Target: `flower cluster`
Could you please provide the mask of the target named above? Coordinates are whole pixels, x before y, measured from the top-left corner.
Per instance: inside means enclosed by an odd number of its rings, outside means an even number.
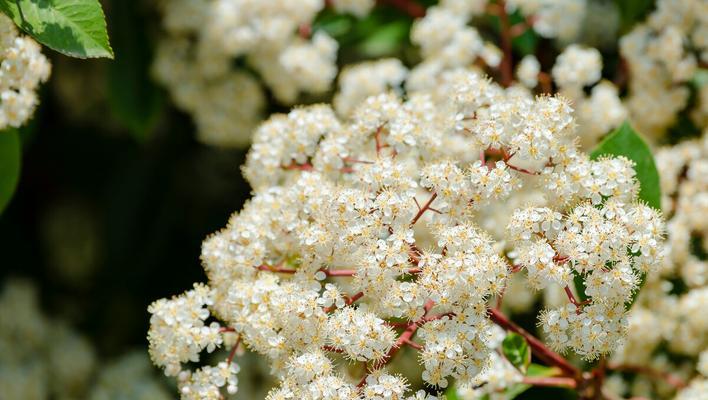
[[[31,117],[39,101],[36,91],[40,83],[46,82],[49,77],[51,68],[48,60],[41,52],[41,48],[33,39],[19,34],[15,24],[6,15],[0,15],[0,130],[10,127],[20,127]]]
[[[656,397],[668,397],[694,376],[694,382],[677,394],[676,399],[698,398],[706,379],[705,362],[708,358],[708,320],[704,311],[708,304],[708,265],[704,257],[706,246],[706,226],[705,221],[707,184],[704,173],[708,152],[708,136],[704,134],[702,138],[685,141],[675,146],[660,148],[655,155],[660,172],[664,213],[670,218],[667,224],[667,240],[661,249],[665,254],[664,260],[658,269],[646,275],[647,281],[628,317],[628,331],[625,341],[610,359],[612,365],[636,368],[640,366],[656,371],[671,371],[669,382],[651,380],[643,377],[636,380],[632,386],[616,388],[612,391],[618,394],[630,393],[635,396]]]
[[[621,55],[626,61],[630,76],[629,87],[630,91],[626,103],[631,116],[640,131],[648,135],[660,136],[674,122],[679,111],[685,108],[689,99],[690,91],[686,84],[693,76],[698,64],[708,62],[708,6],[705,1],[697,0],[676,1],[672,0],[659,0],[655,11],[650,15],[645,23],[637,25],[632,31],[621,39],[620,44]]]
[[[580,32],[582,25],[582,21],[586,14],[587,0],[508,0],[507,6],[511,12],[518,9],[526,16],[533,16],[533,28],[540,36],[548,38],[557,38],[563,42],[567,42],[576,39]]]
[[[624,304],[637,288],[638,274],[660,263],[657,245],[664,231],[659,213],[636,201],[638,185],[631,161],[624,158],[591,159],[576,147],[573,109],[562,96],[534,96],[518,88],[506,90],[473,71],[458,69],[444,73],[446,97],[427,90],[410,91],[405,99],[392,92],[370,96],[352,111],[350,118],[340,119],[328,104],[296,108],[286,115],[275,115],[258,128],[243,171],[254,190],[254,197],[230,219],[227,227],[205,240],[201,257],[209,282],[171,300],[158,300],[148,310],[153,314],[149,336],[152,359],[170,375],[178,374],[185,363],[221,344],[218,333],[233,334],[248,348],[266,357],[282,383],[269,394],[269,399],[306,398],[378,399],[406,397],[406,382],[384,370],[404,346],[418,350],[423,381],[444,389],[452,378],[474,389],[483,380],[516,381],[493,351],[499,342],[489,315],[489,300],[502,293],[509,275],[527,269],[532,286],[557,285],[566,289],[573,304],[544,313],[541,322],[557,348],[571,347],[589,360],[612,351],[626,329]],[[515,205],[507,233],[490,234],[479,226],[486,210],[505,200],[513,205],[516,194],[533,187],[546,191],[550,204],[538,209]],[[585,282],[591,303],[577,303],[568,286],[576,274]],[[366,375],[356,377],[333,361],[341,356],[366,364]],[[216,394],[229,380],[199,379],[200,390]],[[210,314],[224,323],[207,325]],[[515,250],[514,265],[505,250]]]
[[[250,69],[254,69],[279,102],[293,103],[301,92],[321,93],[328,90],[337,73],[335,62],[338,44],[323,31],[301,34],[301,27],[309,26],[317,14],[325,5],[324,0],[288,1],[220,0],[216,1],[202,0],[165,0],[160,3],[166,37],[160,42],[153,68],[155,78],[168,88],[177,105],[192,114],[198,127],[200,141],[225,146],[239,146],[248,143],[251,132],[259,122],[265,103],[265,93],[255,77],[244,68],[232,68],[235,59],[243,59]],[[351,11],[365,9],[360,6],[335,1],[335,6]]]

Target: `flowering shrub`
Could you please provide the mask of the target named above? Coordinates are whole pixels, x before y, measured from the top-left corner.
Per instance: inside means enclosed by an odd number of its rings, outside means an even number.
[[[258,128],[243,172],[256,191],[252,199],[222,231],[204,241],[202,260],[210,282],[171,300],[160,300],[151,306],[150,350],[154,361],[169,375],[178,375],[184,398],[217,398],[220,385],[236,390],[233,363],[219,363],[217,375],[210,366],[191,373],[181,366],[222,344],[224,335],[236,335],[242,344],[268,358],[281,383],[268,398],[377,398],[383,381],[402,397],[409,385],[384,369],[406,345],[419,351],[422,379],[429,385],[444,389],[453,377],[461,387],[476,387],[481,374],[503,374],[509,362],[493,355],[494,322],[510,330],[516,329],[489,301],[502,295],[508,275],[526,271],[531,288],[559,285],[568,293],[568,305],[546,311],[538,318],[551,348],[564,353],[569,349],[589,360],[611,353],[627,330],[626,307],[639,285],[639,275],[660,265],[663,222],[657,211],[637,201],[638,185],[632,161],[623,157],[603,157],[594,161],[576,148],[572,109],[563,97],[537,97],[504,88],[473,72],[455,71],[447,101],[437,102],[425,91],[411,93],[405,101],[391,93],[368,97],[347,120],[340,120],[327,104],[304,107],[271,118]],[[494,238],[477,225],[478,213],[490,203],[508,199],[527,186],[541,187],[549,196],[547,206],[515,208],[503,238]],[[341,377],[328,354],[366,364],[359,385]],[[589,301],[578,302],[572,288],[574,277],[584,281]],[[518,373],[510,375],[509,384],[522,381]],[[503,251],[505,247],[517,253],[513,259]],[[560,356],[545,348],[554,360]]]
[[[134,241],[157,242],[175,259],[186,259],[165,236],[178,209],[200,205],[224,219],[216,203],[233,204],[231,177],[218,166],[242,155],[242,190],[252,192],[221,230],[204,239],[201,250],[204,279],[182,274],[178,263],[171,278],[196,281],[187,292],[149,304],[149,356],[183,399],[298,399],[483,400],[557,398],[602,399],[708,399],[708,275],[705,213],[708,209],[708,7],[703,0],[598,1],[594,0],[219,0],[104,1],[116,36],[116,62],[76,68],[65,60],[52,58],[55,99],[40,122],[29,125],[51,68],[43,46],[77,58],[114,57],[99,0],[0,0],[0,212],[9,201],[19,178],[22,154],[29,154],[28,176],[41,182],[22,191],[8,221],[36,220],[38,229],[17,224],[0,241],[21,249],[33,235],[45,250],[27,259],[49,263],[41,290],[61,288],[66,294],[41,298],[56,305],[57,318],[43,315],[31,285],[9,281],[0,297],[0,398],[166,398],[171,395],[152,376],[146,355],[122,353],[125,333],[141,324],[102,320],[102,315],[130,315],[135,303],[91,286],[118,286],[136,277],[150,292],[137,303],[163,296],[170,279],[155,285],[146,275],[164,277],[152,263],[161,247],[121,245],[134,229],[151,228]],[[53,103],[73,103],[72,130],[89,121],[114,133],[128,131],[156,161],[124,156],[107,211],[43,174],[36,161],[63,150],[30,151],[37,130],[55,126]],[[99,265],[130,264],[117,255],[132,249],[151,255],[137,263],[147,275],[100,270]],[[172,175],[145,170],[169,165],[188,182],[172,185]],[[74,330],[70,319],[101,338],[90,342]],[[18,251],[13,270],[24,274],[26,252]],[[164,87],[176,108],[168,110],[155,83]],[[104,226],[119,225],[121,232],[101,240]],[[183,220],[202,220],[213,231],[212,218],[185,214]],[[188,138],[193,127],[198,141],[220,149],[198,146]],[[123,153],[110,145],[89,154]],[[108,354],[119,356],[111,365],[100,362]],[[75,148],[74,136],[56,139]],[[154,203],[156,191],[170,202]],[[33,201],[51,191],[50,201]],[[114,202],[128,208],[113,212]]]

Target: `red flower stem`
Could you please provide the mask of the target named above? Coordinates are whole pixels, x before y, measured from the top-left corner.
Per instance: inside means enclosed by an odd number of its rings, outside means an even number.
[[[567,284],[564,288],[564,290],[568,298],[571,303],[572,304],[577,307],[580,307],[579,303],[572,292],[568,285]]]
[[[489,308],[488,312],[492,321],[496,324],[505,329],[516,333],[524,337],[535,355],[540,359],[548,364],[559,367],[564,373],[572,377],[576,378],[580,377],[580,371],[560,355],[551,350],[543,343],[538,339],[511,321],[503,314],[498,310]]]
[[[553,93],[552,84],[552,80],[548,73],[543,72],[539,72],[538,77],[538,81],[540,84],[542,93],[549,94]]]
[[[433,192],[431,196],[427,202],[421,207],[416,215],[415,215],[410,224],[411,226],[415,225],[415,224],[425,212],[425,211],[429,209],[432,203],[436,198],[437,197],[437,193]]]
[[[408,15],[414,18],[420,18],[426,15],[426,10],[423,6],[412,0],[377,0],[381,4],[386,4],[398,9],[404,12]]]
[[[241,341],[241,337],[239,336],[237,339],[237,340],[229,354],[227,361],[227,362],[229,366],[232,362],[234,358],[239,345]]]
[[[542,173],[539,171],[533,171],[526,169],[518,167],[506,161],[504,161],[508,168],[519,172],[522,173],[530,175],[539,175]]]
[[[332,346],[326,346],[328,345],[322,347],[322,349],[326,351],[338,353],[343,353],[343,350],[341,350],[337,348]]]
[[[383,125],[378,127],[376,131],[374,136],[377,156],[379,156],[381,151],[385,146],[382,144],[381,139],[381,134],[383,129]]]
[[[522,383],[531,385],[535,386],[554,387],[559,387],[576,388],[577,384],[576,380],[574,378],[566,377],[535,377],[527,376],[523,378]]]
[[[505,87],[509,87],[513,82],[513,65],[512,42],[512,35],[511,28],[504,0],[498,0],[496,9],[500,22],[501,48],[502,46],[503,56],[500,66],[501,78],[501,84]]]
[[[406,340],[402,343],[404,343],[415,349],[419,351],[423,349],[423,346],[422,346],[415,342],[411,340]]]
[[[282,165],[281,168],[287,170],[293,170],[310,171],[314,169],[314,168],[310,163],[301,164],[292,163],[288,165]]]
[[[347,298],[345,302],[346,305],[350,305],[357,301],[359,299],[364,296],[363,292],[358,292],[352,296]],[[327,313],[334,311],[337,308],[336,305],[331,306],[323,309]]]

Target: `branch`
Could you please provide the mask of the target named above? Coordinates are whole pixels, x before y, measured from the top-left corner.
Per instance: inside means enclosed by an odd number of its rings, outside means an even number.
[[[580,377],[580,371],[560,355],[551,350],[538,339],[511,321],[498,310],[489,308],[488,312],[492,321],[496,324],[505,329],[516,333],[524,337],[534,353],[538,358],[551,365],[555,365],[568,375],[575,378]]]
[[[227,364],[231,364],[234,358],[239,345],[241,341],[241,336],[239,336],[231,351],[230,352],[230,353],[227,360]]]
[[[503,57],[500,64],[501,80],[501,84],[505,87],[509,87],[513,82],[513,65],[512,42],[512,32],[504,0],[498,0],[497,5],[494,9],[500,20],[500,25],[501,45],[503,52]]]
[[[410,224],[411,226],[415,225],[415,224],[425,212],[425,211],[429,209],[432,203],[436,198],[438,193],[434,192],[433,192],[431,196],[427,202],[420,208],[418,212],[414,217]]]
[[[554,387],[559,387],[576,388],[577,384],[576,380],[574,378],[566,377],[535,377],[527,376],[523,378],[522,384],[523,383],[535,386]]]
[[[414,18],[420,18],[426,15],[426,10],[423,6],[412,0],[377,0],[381,4],[387,4],[404,12],[408,15]]]

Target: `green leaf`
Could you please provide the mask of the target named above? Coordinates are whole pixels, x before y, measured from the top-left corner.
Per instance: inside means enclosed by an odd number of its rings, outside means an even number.
[[[149,75],[150,65],[152,58],[152,50],[144,27],[149,23],[139,14],[139,0],[122,0],[113,4],[110,12],[113,43],[120,57],[110,64],[108,78],[108,97],[110,109],[117,119],[128,128],[136,140],[143,142],[149,138],[157,123],[164,105],[164,98],[161,91],[155,85]]]
[[[604,155],[623,156],[633,161],[635,165],[636,177],[640,185],[639,198],[652,208],[661,210],[661,198],[659,174],[651,150],[647,144],[628,122],[624,123],[604,139],[591,154],[591,159],[596,159]],[[576,274],[575,285],[580,296],[584,296],[585,286]],[[639,291],[635,291],[633,297],[626,306],[629,309],[636,299]],[[646,276],[642,273],[640,277],[640,288],[644,283]]]
[[[639,182],[640,186],[639,198],[655,209],[661,210],[661,197],[659,175],[651,150],[647,144],[628,122],[625,122],[605,138],[591,153],[591,159],[596,159],[604,155],[623,156],[635,162],[636,177]]]
[[[113,58],[114,55],[109,43],[105,19],[99,0],[0,0],[0,10],[7,15],[24,31],[46,46],[66,55],[79,58],[95,58],[102,57]]]
[[[374,32],[360,44],[359,49],[363,54],[369,57],[380,57],[393,54],[399,49],[403,43],[407,40],[411,24],[407,21],[399,20],[384,25]]]
[[[623,32],[627,32],[632,28],[634,24],[643,20],[652,8],[654,0],[614,0],[620,14],[621,26]]]
[[[527,29],[524,33],[512,39],[512,45],[514,50],[522,55],[526,55],[535,54],[538,46],[539,38],[537,34],[531,29]]]
[[[456,390],[455,385],[451,385],[445,392],[445,398],[448,400],[457,400],[460,398],[459,397]]]
[[[15,191],[19,178],[21,162],[21,146],[19,137],[17,133],[16,129],[8,129],[0,133],[0,214],[3,211],[11,199]]]
[[[574,284],[577,294],[579,302],[584,302],[589,298],[586,293],[586,287],[584,283],[584,277],[576,272],[578,271],[573,270],[574,278]]]
[[[502,352],[508,361],[523,373],[527,373],[526,372],[531,360],[531,351],[525,339],[520,335],[512,332],[506,336],[502,343]]]
[[[702,68],[698,68],[700,69],[697,69],[692,78],[692,82],[694,86],[698,89],[702,88],[703,86],[708,84],[708,69]]]

